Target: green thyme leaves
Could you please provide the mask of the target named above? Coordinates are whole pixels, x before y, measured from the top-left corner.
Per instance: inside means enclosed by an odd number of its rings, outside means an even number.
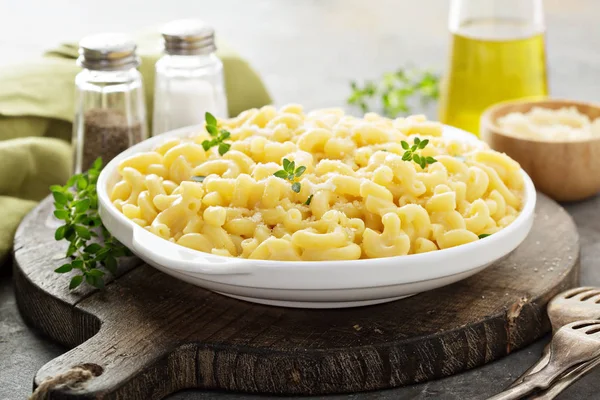
[[[351,93],[347,100],[348,104],[359,107],[363,113],[370,111],[370,106],[374,103],[380,103],[385,116],[394,118],[401,114],[405,114],[410,113],[409,99],[418,98],[423,106],[424,106],[438,99],[439,95],[439,85],[440,77],[432,72],[428,71],[413,69],[408,70],[404,69],[399,69],[398,71],[385,73],[379,82],[368,81],[361,87],[355,81],[351,82]]]
[[[64,223],[54,231],[56,241],[65,240],[70,242],[65,256],[71,261],[55,269],[55,273],[63,274],[76,270],[80,273],[72,278],[69,285],[69,289],[73,289],[79,286],[83,281],[97,288],[103,288],[105,271],[99,268],[103,267],[114,275],[117,270],[117,258],[130,254],[129,250],[114,238],[103,226],[98,213],[98,201],[96,189],[96,183],[102,167],[102,161],[99,157],[87,172],[75,175],[70,178],[65,186],[55,185],[50,187],[55,207],[54,216]],[[96,233],[100,229],[101,234]]]
[[[228,152],[231,146],[231,144],[223,142],[231,136],[230,132],[224,129],[218,129],[217,124],[217,120],[211,113],[207,112],[205,113],[206,129],[213,138],[210,140],[205,140],[202,142],[202,146],[205,151],[207,151],[214,146],[218,146],[218,151],[221,156]]]
[[[401,145],[405,152],[402,157],[402,160],[407,161],[413,161],[419,165],[420,165],[423,170],[428,164],[432,164],[438,161],[435,158],[418,154],[418,151],[423,149],[429,144],[429,139],[421,140],[417,137],[415,137],[413,143],[412,147],[407,141],[401,141]]]
[[[291,188],[295,193],[299,193],[301,190],[301,183],[296,181],[296,178],[299,178],[306,170],[306,166],[299,166],[297,169],[296,166],[295,161],[291,161],[284,157],[282,164],[283,164],[283,169],[275,172],[273,175],[279,178],[290,181],[292,183]],[[309,202],[304,204],[310,204],[310,200],[306,200]],[[311,196],[308,198],[312,198],[312,194]]]

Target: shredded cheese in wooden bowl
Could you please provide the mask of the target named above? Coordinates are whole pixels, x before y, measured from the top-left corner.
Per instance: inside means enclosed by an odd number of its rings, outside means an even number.
[[[558,109],[551,109],[540,107],[534,107],[529,111],[524,113],[518,112],[511,112],[502,117],[498,118],[496,122],[498,126],[509,134],[522,138],[549,141],[571,141],[588,140],[594,138],[600,138],[600,118],[592,119],[588,116],[581,113],[576,107],[572,106]]]

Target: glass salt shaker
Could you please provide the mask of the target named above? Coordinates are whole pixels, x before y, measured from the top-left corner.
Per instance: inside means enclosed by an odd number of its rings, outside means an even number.
[[[97,157],[102,157],[104,165],[131,146],[148,137],[142,78],[136,68],[140,62],[136,54],[136,45],[127,35],[107,33],[88,36],[81,40],[77,63],[84,69],[75,77],[76,89],[75,117],[73,127],[74,171],[78,173],[89,169]]]
[[[215,54],[214,30],[199,20],[188,19],[174,21],[165,25],[162,30],[165,54],[156,64],[153,122],[153,136],[167,131],[186,126],[199,124],[204,121],[204,116],[207,111],[218,117],[227,118],[227,104],[223,74],[223,65],[220,59]]]

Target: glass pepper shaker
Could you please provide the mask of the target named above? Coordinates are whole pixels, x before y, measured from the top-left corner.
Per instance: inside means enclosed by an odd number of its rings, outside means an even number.
[[[165,25],[162,30],[165,54],[156,64],[153,123],[153,136],[167,131],[186,126],[199,124],[204,121],[204,116],[207,111],[218,117],[224,118],[228,116],[223,74],[223,65],[220,59],[215,54],[214,30],[199,20],[188,19],[174,21]]]
[[[73,127],[74,171],[78,173],[89,169],[97,157],[102,157],[104,164],[131,146],[147,138],[148,134],[147,128],[142,79],[136,68],[140,62],[137,56],[135,43],[126,35],[106,33],[89,36],[81,40],[77,63],[84,69],[75,77],[76,89],[75,117]]]

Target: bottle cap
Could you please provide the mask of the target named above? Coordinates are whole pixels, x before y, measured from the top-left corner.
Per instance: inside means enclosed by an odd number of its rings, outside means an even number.
[[[84,37],[79,44],[79,57],[76,62],[82,67],[93,70],[109,71],[122,70],[136,67],[140,64],[140,60],[136,55],[136,44],[130,37],[124,34],[114,33],[102,33]]]
[[[164,41],[165,52],[170,55],[194,55],[213,53],[216,49],[214,41],[214,29],[198,19],[184,19],[170,22],[163,27],[161,31]]]

